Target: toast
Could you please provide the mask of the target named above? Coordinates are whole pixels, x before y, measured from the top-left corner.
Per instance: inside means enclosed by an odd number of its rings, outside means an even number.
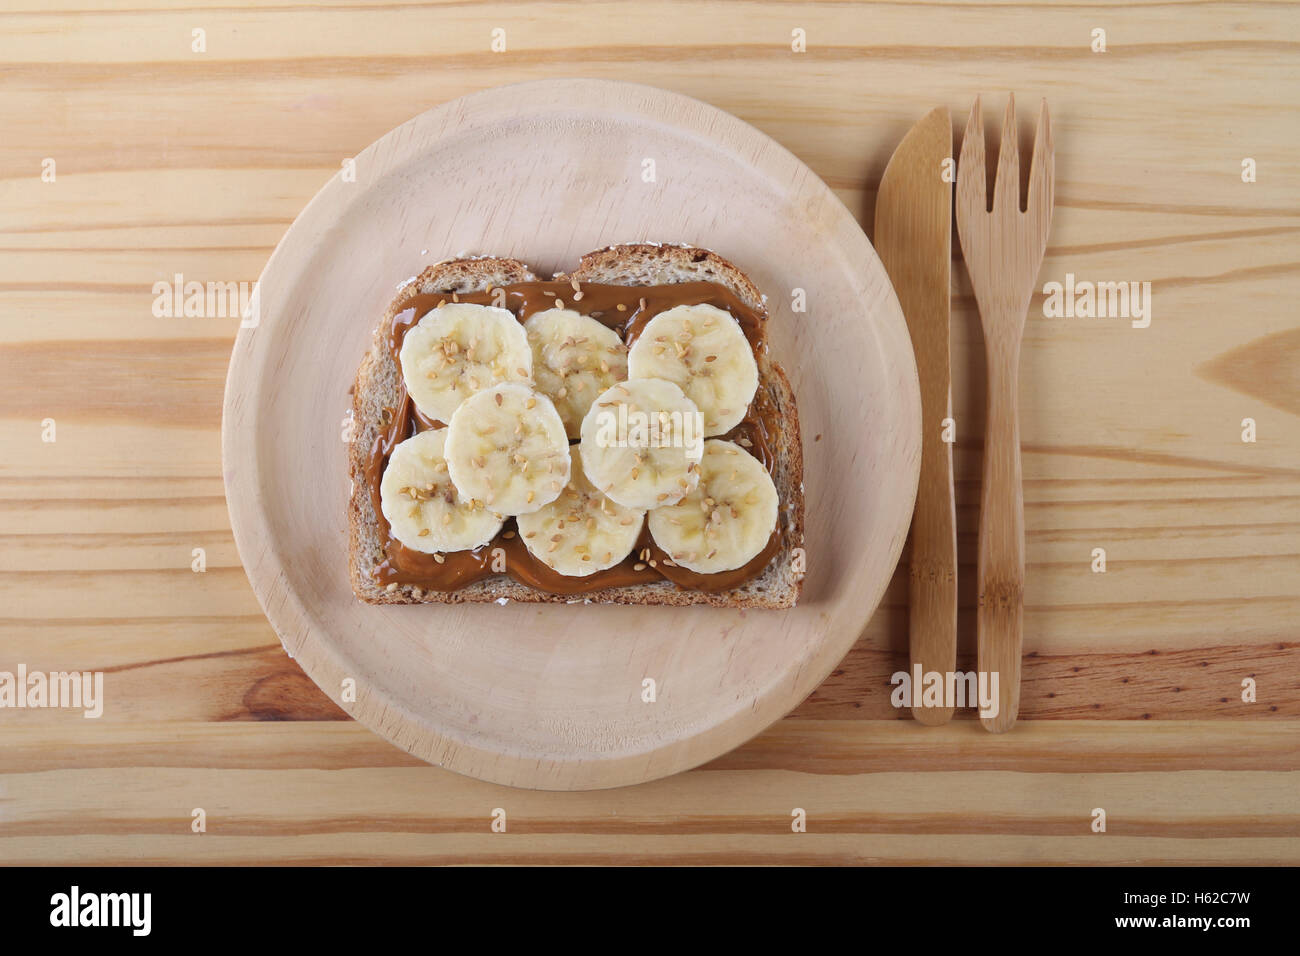
[[[452,591],[439,591],[408,584],[384,586],[374,579],[374,569],[385,560],[386,535],[366,480],[367,457],[385,431],[388,413],[406,398],[402,375],[388,343],[394,320],[411,294],[469,293],[538,279],[525,264],[515,259],[487,257],[449,260],[431,266],[402,288],[375,331],[371,347],[361,363],[353,389],[353,440],[348,446],[348,465],[353,489],[349,504],[349,571],[355,595],[365,603],[378,604],[522,602],[537,603],[601,603],[680,606],[697,605],[738,608],[788,608],[797,602],[802,584],[802,551],[804,528],[803,461],[797,408],[788,378],[763,347],[756,352],[760,390],[773,411],[774,433],[769,435],[771,474],[780,501],[777,526],[779,547],[760,574],[726,591],[688,589],[666,580],[609,587],[575,595],[553,593],[522,584],[501,573]],[[722,285],[754,312],[764,326],[768,318],[762,294],[740,269],[711,251],[693,247],[644,244],[615,245],[583,256],[574,271],[556,276],[557,280],[628,286],[657,286],[702,280]]]

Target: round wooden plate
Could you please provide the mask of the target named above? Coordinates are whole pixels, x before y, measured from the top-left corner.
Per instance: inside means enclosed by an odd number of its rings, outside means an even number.
[[[734,748],[794,708],[825,678],[859,637],[891,578],[910,523],[920,464],[920,407],[916,368],[904,319],[883,267],[853,217],[820,179],[783,147],[747,124],[702,102],[647,86],[592,80],[549,80],[487,90],[430,110],[382,137],[324,187],[287,231],[259,280],[257,324],[239,331],[228,376],[223,423],[224,478],[235,538],[251,584],[287,651],[341,708],[400,747],[434,764],[487,780],[534,789],[590,789],[639,783],[693,767]],[[347,576],[345,415],[355,374],[375,325],[402,282],[436,260],[466,254],[517,256],[543,275],[573,266],[581,254],[611,243],[647,240],[705,245],[738,264],[769,297],[771,352],[790,374],[801,415],[805,458],[807,575],[801,604],[788,611],[570,605],[366,606],[354,599]],[[654,680],[655,702],[643,701],[646,680]]]

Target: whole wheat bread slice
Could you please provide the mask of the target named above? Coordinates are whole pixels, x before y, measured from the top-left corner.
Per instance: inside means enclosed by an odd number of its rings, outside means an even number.
[[[781,608],[794,606],[799,596],[803,574],[797,570],[796,550],[802,550],[804,531],[803,458],[795,399],[785,372],[762,349],[758,355],[760,387],[772,402],[781,431],[769,437],[775,460],[773,476],[780,502],[781,547],[761,575],[733,589],[715,593],[681,588],[666,580],[648,584],[607,588],[578,595],[559,595],[537,590],[499,575],[447,593],[403,584],[390,591],[373,580],[372,571],[384,558],[384,538],[365,479],[366,459],[382,429],[383,409],[395,407],[403,386],[400,371],[388,348],[386,339],[402,302],[414,293],[468,292],[537,279],[525,264],[511,258],[454,259],[431,266],[402,288],[375,331],[371,348],[360,365],[353,393],[354,440],[349,446],[349,471],[353,488],[349,506],[349,572],[358,599],[373,604],[524,602],[539,603],[606,603],[648,605],[704,605],[739,608]],[[556,278],[586,282],[636,286],[711,280],[725,286],[767,322],[763,297],[744,273],[717,254],[697,247],[645,244],[611,246],[583,256],[575,270]]]

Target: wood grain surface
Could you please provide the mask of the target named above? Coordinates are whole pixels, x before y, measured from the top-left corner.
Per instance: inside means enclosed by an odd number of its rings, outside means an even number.
[[[104,670],[107,706],[97,721],[70,710],[0,710],[0,862],[173,862],[1300,862],[1300,595],[1300,403],[1299,236],[1298,7],[1282,3],[1022,4],[476,4],[226,3],[216,10],[138,2],[119,12],[90,0],[8,4],[0,15],[0,304],[0,438],[0,668]],[[347,157],[428,106],[496,84],[562,74],[637,80],[711,101],[778,139],[826,179],[862,223],[871,223],[876,182],[903,133],[936,104],[964,117],[974,93],[1049,98],[1057,153],[1056,215],[1040,281],[1151,282],[1150,327],[1119,318],[1045,318],[1037,293],[1025,331],[1020,396],[1026,533],[1025,654],[1019,724],[1008,735],[986,735],[965,711],[944,728],[923,728],[890,704],[889,675],[907,660],[905,571],[843,664],[786,721],[705,768],[636,788],[578,795],[512,791],[425,766],[346,719],[282,652],[237,561],[222,493],[219,436],[223,383],[238,319],[154,317],[155,281],[253,281],[288,224]],[[964,268],[953,267],[953,352],[959,554],[959,666],[972,666],[973,587],[984,396],[980,329]],[[493,808],[507,811],[507,834],[489,831]],[[807,833],[791,833],[793,809],[807,810]],[[191,833],[191,811],[207,811],[207,833]],[[1107,832],[1091,831],[1093,808],[1107,810]],[[57,421],[57,442],[42,442],[43,420]],[[506,51],[491,52],[493,28],[505,29]],[[794,29],[806,31],[807,52],[790,50]],[[1091,50],[1095,29],[1106,30],[1106,53]],[[206,571],[192,571],[193,549],[205,549]],[[1243,679],[1256,681],[1256,701],[1242,701]]]

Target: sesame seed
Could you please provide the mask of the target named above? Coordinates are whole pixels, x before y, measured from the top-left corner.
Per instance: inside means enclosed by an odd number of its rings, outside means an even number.
[[[646,569],[646,564],[638,562],[634,564],[633,569],[635,571],[641,571]]]
[[[435,553],[433,556],[437,563],[441,564],[445,562],[445,557],[439,553]]]
[[[430,529],[426,527],[421,529],[418,536],[422,537],[430,534]]]

